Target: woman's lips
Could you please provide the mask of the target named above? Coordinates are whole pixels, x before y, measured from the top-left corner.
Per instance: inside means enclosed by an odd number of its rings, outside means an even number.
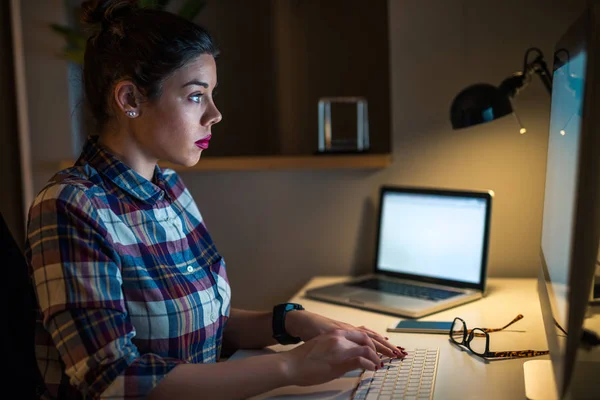
[[[195,145],[200,148],[204,150],[208,148],[208,144],[212,136],[213,135],[208,135],[202,139],[195,142]]]

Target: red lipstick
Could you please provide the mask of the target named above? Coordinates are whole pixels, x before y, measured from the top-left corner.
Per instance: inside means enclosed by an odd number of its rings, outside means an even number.
[[[200,148],[204,150],[208,148],[209,147],[208,145],[212,135],[209,134],[209,135],[195,142],[195,145]]]

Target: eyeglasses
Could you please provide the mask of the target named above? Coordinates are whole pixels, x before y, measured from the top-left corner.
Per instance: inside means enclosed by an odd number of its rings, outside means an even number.
[[[539,356],[549,354],[549,351],[528,350],[495,352],[489,351],[489,333],[501,331],[524,317],[521,313],[508,324],[501,328],[474,328],[468,331],[465,321],[458,317],[454,319],[451,329],[449,333],[451,342],[465,347],[474,354],[485,359],[490,358],[496,359],[507,358],[519,358]]]

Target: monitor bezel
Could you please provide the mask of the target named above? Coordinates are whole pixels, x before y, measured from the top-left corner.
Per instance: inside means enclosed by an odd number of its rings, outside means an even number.
[[[377,230],[375,248],[374,273],[402,279],[409,279],[433,284],[448,285],[460,288],[473,289],[485,292],[487,273],[491,222],[492,200],[494,196],[493,191],[460,190],[454,189],[407,186],[387,185],[381,185],[379,192],[379,200]],[[379,268],[379,250],[381,237],[382,213],[383,203],[385,195],[391,193],[404,193],[428,195],[455,197],[470,199],[482,199],[486,200],[486,209],[481,269],[480,273],[479,282],[475,283],[422,276],[418,275],[388,271]]]
[[[599,4],[590,4],[575,22],[571,25],[555,45],[555,54],[565,49],[586,50],[586,73],[584,87],[584,98],[576,178],[576,191],[571,252],[569,259],[570,266],[577,265],[582,266],[578,268],[569,267],[568,285],[570,289],[574,287],[578,289],[568,291],[568,321],[566,329],[568,333],[563,355],[556,331],[555,320],[551,305],[552,288],[549,283],[549,274],[540,242],[540,267],[538,287],[543,319],[558,393],[563,397],[568,393],[569,387],[579,348],[583,322],[588,301],[598,250],[600,235],[600,158],[597,153],[600,148],[600,113],[593,113],[600,105],[600,81],[594,72],[598,66],[598,50],[600,50],[598,38]],[[555,58],[553,72],[564,63]]]

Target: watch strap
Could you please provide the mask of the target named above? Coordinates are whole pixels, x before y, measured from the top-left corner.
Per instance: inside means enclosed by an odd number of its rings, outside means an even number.
[[[286,331],[285,326],[285,319],[286,315],[289,311],[298,310],[304,310],[304,307],[302,305],[295,303],[282,303],[274,306],[273,311],[272,325],[273,331],[273,338],[277,340],[277,342],[284,345],[291,344],[296,344],[301,341],[301,337],[295,337],[291,335]]]

